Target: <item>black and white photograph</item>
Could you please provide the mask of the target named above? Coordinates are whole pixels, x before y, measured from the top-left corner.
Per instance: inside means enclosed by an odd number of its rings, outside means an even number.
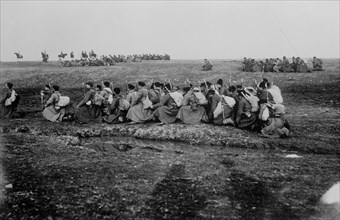
[[[0,219],[6,220],[123,219],[219,219],[242,220],[340,220],[340,0],[283,1],[231,0],[210,1],[206,0],[148,0],[121,1],[109,0],[50,0],[0,0]]]

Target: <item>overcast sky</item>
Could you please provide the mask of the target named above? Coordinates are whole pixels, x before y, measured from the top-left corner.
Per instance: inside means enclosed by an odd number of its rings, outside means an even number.
[[[34,1],[1,1],[1,61],[10,61],[17,60],[13,52],[20,51],[23,55],[25,60],[41,60],[41,51],[46,50],[52,60],[56,60],[61,50],[67,53],[74,51],[75,56],[79,57],[82,50],[88,51],[92,49],[99,55],[155,53],[163,54],[168,53],[172,59],[220,59],[248,57],[261,58],[269,57],[296,56],[309,58],[314,56],[328,58],[339,58],[339,1],[277,1],[273,2],[265,1],[130,1],[73,1],[69,2],[55,1],[50,2]]]

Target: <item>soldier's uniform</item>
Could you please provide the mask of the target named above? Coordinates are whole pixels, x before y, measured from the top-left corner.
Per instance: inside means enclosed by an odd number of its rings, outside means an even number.
[[[315,57],[314,56],[312,61],[313,65],[313,70],[316,71],[321,71],[323,70],[322,65],[323,61],[322,63],[322,60]]]

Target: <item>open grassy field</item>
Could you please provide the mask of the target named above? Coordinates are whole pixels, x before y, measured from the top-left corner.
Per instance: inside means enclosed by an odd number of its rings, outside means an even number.
[[[155,218],[180,219],[187,218],[211,219],[322,219],[326,208],[319,204],[319,198],[333,184],[340,180],[340,86],[340,59],[328,59],[323,61],[325,71],[309,73],[246,73],[241,71],[241,62],[236,60],[215,60],[213,71],[201,72],[201,61],[189,60],[153,61],[134,63],[120,63],[114,66],[100,67],[80,67],[62,68],[57,63],[25,62],[1,62],[0,67],[0,84],[2,88],[6,82],[12,82],[22,98],[19,108],[23,118],[1,121],[2,164],[6,174],[7,183],[13,183],[13,188],[6,191],[4,203],[0,209],[0,219],[47,219],[108,219]],[[72,122],[50,123],[42,118],[39,91],[48,83],[60,85],[62,94],[70,96],[74,105],[81,100],[83,92],[81,87],[83,82],[91,81],[96,82],[109,81],[125,90],[126,82],[171,80],[174,85],[184,86],[183,82],[187,79],[195,83],[204,78],[214,83],[220,78],[233,84],[252,85],[253,78],[259,81],[264,77],[281,88],[287,112],[286,117],[291,124],[293,133],[289,139],[262,139],[257,134],[230,127],[214,126],[206,124],[191,126],[180,124],[160,126],[150,123],[143,125],[111,125],[101,124],[79,125]],[[299,154],[302,158],[290,159],[284,157],[290,153]]]

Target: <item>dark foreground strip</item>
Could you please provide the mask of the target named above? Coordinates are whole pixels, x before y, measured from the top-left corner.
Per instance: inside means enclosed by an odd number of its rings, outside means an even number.
[[[33,158],[33,153],[29,148],[22,146],[22,140],[14,139],[16,137],[6,137],[9,139],[7,144],[4,145],[6,153],[7,153],[3,161],[3,164],[7,174],[8,182],[13,184],[13,188],[6,191],[6,198],[3,205],[0,209],[0,219],[19,219],[23,218],[38,219],[48,218],[48,216],[54,216],[56,212],[56,207],[51,202],[52,197],[53,199],[54,194],[52,189],[45,186],[46,180],[31,165],[31,161]]]

